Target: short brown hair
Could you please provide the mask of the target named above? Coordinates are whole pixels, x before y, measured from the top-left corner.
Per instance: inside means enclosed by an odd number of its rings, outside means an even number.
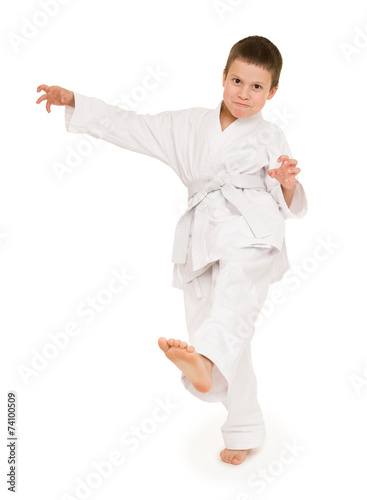
[[[256,35],[245,38],[239,41],[231,48],[225,68],[225,73],[227,77],[230,66],[235,59],[239,59],[248,63],[257,65],[269,71],[272,75],[271,90],[278,84],[283,62],[282,57],[279,50],[271,41],[264,37]]]

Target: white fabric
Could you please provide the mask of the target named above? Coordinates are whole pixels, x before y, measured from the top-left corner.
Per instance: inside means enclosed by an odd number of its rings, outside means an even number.
[[[271,231],[265,222],[257,217],[251,206],[237,188],[248,189],[266,189],[265,182],[259,171],[259,174],[249,174],[245,173],[237,174],[230,174],[222,171],[214,177],[194,180],[188,187],[188,193],[189,203],[186,211],[179,221],[176,228],[172,260],[176,263],[186,263],[190,232],[190,228],[193,220],[194,210],[201,201],[210,193],[216,190],[220,190],[223,196],[230,202],[232,206],[236,207],[245,219],[255,237],[259,238],[263,238],[270,235]],[[199,259],[195,266],[199,268],[206,265],[206,261],[200,262],[200,257],[204,257],[199,246],[192,249],[193,258]]]
[[[252,366],[250,344],[253,333],[253,326],[265,300],[270,283],[280,280],[289,267],[285,243],[285,219],[303,217],[307,210],[307,202],[303,186],[298,181],[290,208],[286,206],[280,183],[266,174],[269,169],[280,167],[277,158],[281,155],[292,155],[283,132],[279,127],[263,119],[261,112],[246,119],[237,119],[222,132],[220,122],[220,112],[223,101],[214,109],[196,108],[143,115],[108,104],[98,99],[75,93],[75,109],[67,106],[65,110],[65,123],[67,131],[88,134],[127,149],[156,158],[170,166],[189,190],[188,210],[177,227],[173,255],[173,285],[183,290],[189,338],[196,350],[213,361],[213,387],[207,394],[198,393],[183,375],[182,380],[188,390],[204,401],[221,401],[228,410],[228,418],[222,429],[226,447],[232,449],[245,449],[261,446],[265,433],[263,420],[256,396],[256,381]],[[237,186],[233,179],[242,173],[241,182],[251,177],[261,184]]]
[[[273,261],[276,254],[274,249],[270,245],[258,248],[227,249],[227,254],[198,277],[190,282],[183,284],[186,318],[190,344],[195,346],[196,351],[213,361],[213,386],[209,392],[203,393],[197,391],[182,373],[181,380],[187,390],[200,399],[207,402],[222,402],[228,411],[228,417],[221,429],[225,445],[228,449],[248,449],[261,446],[265,436],[265,427],[261,410],[257,400],[257,386],[251,358],[251,340],[254,333],[254,324],[267,296],[272,271]]]
[[[219,119],[222,102],[214,109],[198,108],[164,112],[152,115],[139,115],[135,112],[107,104],[102,100],[75,93],[75,109],[65,106],[65,124],[68,132],[85,133],[130,150],[156,158],[169,165],[188,188],[194,181],[221,175],[246,173],[261,176],[267,189],[236,189],[246,205],[252,207],[253,213],[248,216],[269,229],[268,234],[262,237],[255,236],[246,220],[236,206],[223,195],[223,190],[210,191],[194,209],[194,214],[189,232],[192,238],[191,253],[187,252],[185,263],[174,261],[172,286],[182,289],[184,284],[198,276],[222,256],[227,245],[240,247],[272,245],[278,254],[274,260],[271,283],[280,280],[289,267],[285,241],[285,219],[303,217],[307,210],[307,202],[303,186],[298,181],[290,208],[286,205],[279,182],[267,175],[268,168],[280,167],[277,158],[283,154],[292,155],[283,132],[278,126],[263,119],[261,112],[246,119],[237,119],[222,132]]]

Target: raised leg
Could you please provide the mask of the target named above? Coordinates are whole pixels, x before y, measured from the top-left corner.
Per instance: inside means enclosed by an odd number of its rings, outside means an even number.
[[[168,339],[161,337],[158,341],[159,346],[169,360],[172,361],[190,382],[197,391],[204,393],[208,392],[212,386],[212,369],[213,363],[207,358],[196,352],[195,348],[180,340],[176,339]]]

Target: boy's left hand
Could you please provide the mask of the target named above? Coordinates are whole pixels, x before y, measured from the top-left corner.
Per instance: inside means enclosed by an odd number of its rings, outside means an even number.
[[[279,181],[282,186],[287,189],[292,189],[296,184],[298,182],[295,177],[301,170],[300,168],[296,167],[298,161],[294,159],[289,159],[289,156],[285,155],[281,155],[276,162],[283,162],[278,169],[272,169],[268,170],[268,175],[273,178]]]

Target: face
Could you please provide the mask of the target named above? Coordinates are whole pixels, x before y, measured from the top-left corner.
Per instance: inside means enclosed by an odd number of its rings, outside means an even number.
[[[270,100],[275,94],[279,86],[276,86],[270,93],[271,79],[271,73],[265,69],[235,58],[230,67],[227,75],[223,71],[223,86],[224,88],[223,97],[225,112],[229,112],[234,118],[247,118],[259,112],[264,106],[267,100]]]

